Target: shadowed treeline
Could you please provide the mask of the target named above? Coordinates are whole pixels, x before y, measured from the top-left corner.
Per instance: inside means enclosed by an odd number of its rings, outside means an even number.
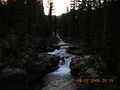
[[[54,37],[53,36],[52,32],[56,29],[56,25],[55,20],[56,22],[56,18],[55,16],[51,16],[52,12],[47,16],[44,14],[43,1],[39,0],[39,2],[36,0],[9,0],[6,3],[0,2],[0,85],[1,83],[0,89],[3,90],[25,90],[30,89],[35,82],[40,81],[40,77],[41,78],[46,74],[56,69],[58,64],[59,58],[60,57],[53,56],[42,52],[47,52],[50,46],[53,50],[53,44],[57,43],[58,40]],[[27,85],[30,84],[32,85]]]
[[[101,55],[104,61],[106,62],[108,71],[112,74],[117,76],[120,77],[120,37],[120,32],[119,28],[120,22],[120,14],[118,13],[120,9],[120,4],[119,0],[79,0],[75,2],[80,2],[82,3],[77,6],[73,6],[76,4],[72,4],[72,8],[73,7],[69,13],[62,15],[62,19],[60,20],[62,24],[61,26],[60,24],[61,30],[61,34],[63,37],[71,42],[77,43],[81,45],[79,46],[84,49],[84,53],[87,54],[94,54]]]
[[[22,52],[32,50],[34,51],[35,50],[39,52],[41,52],[45,51],[47,46],[52,45],[52,42],[49,40],[52,40],[51,32],[55,29],[52,25],[55,24],[52,22],[56,20],[54,19],[57,17],[45,16],[44,13],[43,2],[42,0],[38,2],[36,1],[38,0],[8,0],[8,2],[4,4],[0,2],[0,57],[4,57],[5,56],[9,57],[9,55],[13,55],[18,56],[15,54],[18,54],[20,50],[20,52]]]

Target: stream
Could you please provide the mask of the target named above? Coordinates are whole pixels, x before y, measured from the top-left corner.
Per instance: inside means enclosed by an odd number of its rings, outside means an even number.
[[[35,90],[76,90],[75,83],[74,85],[74,80],[71,75],[70,72],[70,67],[69,67],[71,60],[73,60],[75,57],[76,56],[68,53],[67,54],[67,49],[69,49],[69,44],[63,41],[59,36],[59,35],[57,36],[60,42],[57,44],[61,47],[60,48],[58,51],[57,49],[52,52],[48,52],[48,54],[57,55],[59,55],[61,60],[60,61],[58,66],[59,68],[55,71],[51,73],[50,73],[44,77],[43,81],[43,85],[41,89],[41,86],[37,87],[37,89]]]

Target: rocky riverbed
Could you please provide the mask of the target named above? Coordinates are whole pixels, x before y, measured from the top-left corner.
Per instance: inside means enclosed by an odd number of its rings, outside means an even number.
[[[56,49],[52,52],[44,53],[24,54],[23,55],[24,58],[21,59],[21,61],[16,61],[8,63],[3,63],[1,64],[0,77],[0,83],[2,86],[0,89],[3,90],[102,90],[100,89],[106,90],[110,89],[111,90],[119,90],[119,85],[116,84],[117,77],[110,75],[109,74],[106,69],[106,65],[101,56],[99,55],[91,55],[85,52],[81,48],[81,47],[76,46],[76,47],[68,43],[61,41],[62,42],[58,43],[57,47],[60,47],[60,49],[58,48]],[[91,80],[95,81],[96,78],[99,81],[98,79],[104,79],[111,80],[113,81],[101,82],[95,82],[91,83],[90,79]],[[88,80],[88,82],[85,81]]]

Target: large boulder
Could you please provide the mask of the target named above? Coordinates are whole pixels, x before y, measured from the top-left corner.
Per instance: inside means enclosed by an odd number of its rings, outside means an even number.
[[[34,60],[30,62],[25,63],[24,66],[26,71],[32,74],[36,74],[43,75],[50,72],[55,70],[56,69],[57,69],[60,58],[59,56],[52,55],[45,53],[40,53],[42,54],[38,54],[35,58],[34,56]]]
[[[69,48],[68,53],[78,55],[82,54],[81,53],[81,49],[80,51],[79,47],[73,47],[73,46]]]
[[[119,87],[120,89],[118,82],[116,85],[117,77],[109,74],[106,69],[106,65],[103,61],[101,57],[98,55],[88,55],[86,56],[79,56],[72,61],[70,65],[71,71],[70,73],[74,76],[74,83],[75,83],[78,90],[110,90],[108,89],[113,90],[119,90]],[[105,82],[103,81],[106,80]],[[112,81],[109,81],[110,80]]]
[[[51,72],[57,69],[58,67],[58,65],[60,58],[59,56],[51,55],[50,55],[46,53],[35,53],[37,54],[29,55],[25,55],[25,57],[23,58],[24,59],[18,62],[12,63],[12,60],[10,66],[9,64],[3,67],[3,68],[0,72],[0,84],[5,86],[4,88],[8,87],[9,85],[10,87],[13,86],[20,84],[24,84],[25,86],[25,83],[32,83],[34,81],[42,79],[46,74]],[[13,64],[15,65],[12,65]]]
[[[83,48],[83,45],[76,44],[74,45],[70,45],[69,50],[67,52],[71,54],[78,55],[86,55],[86,54],[87,50],[86,52],[87,48],[86,50],[84,46]]]
[[[102,61],[100,56],[96,55],[88,55],[86,56],[79,56],[74,60],[70,63],[71,73],[73,76],[77,76],[78,77],[82,76],[93,77],[99,77],[97,76],[104,74],[102,73],[106,71],[105,68],[105,63]]]
[[[99,53],[97,51],[96,53],[96,48],[90,47],[86,44],[81,42],[82,43],[79,43],[71,44],[69,48],[68,53],[76,55],[92,55],[90,54],[95,55]]]

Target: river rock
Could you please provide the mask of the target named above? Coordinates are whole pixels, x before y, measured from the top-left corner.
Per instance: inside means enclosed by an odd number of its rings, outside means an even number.
[[[68,53],[76,55],[84,55],[85,53],[85,52],[84,48],[77,45],[71,45],[67,51]]]
[[[27,71],[36,74],[34,73],[39,73],[41,76],[43,74],[44,76],[44,74],[52,71],[56,69],[58,65],[60,57],[59,59],[59,56],[51,55],[50,55],[46,53],[40,53],[42,54],[38,54],[38,57],[37,55],[35,59],[34,57],[34,61],[26,63],[25,66]]]
[[[70,43],[67,43],[63,41],[57,44],[60,46],[70,46]]]
[[[56,44],[51,47],[48,46],[46,49],[47,52],[51,52],[55,50],[56,49],[58,49],[59,51],[60,47],[60,46]]]
[[[7,85],[12,86],[10,85],[16,86],[14,85],[19,84],[23,83],[24,84],[25,82],[30,83],[32,83],[32,81],[36,81],[38,77],[40,80],[42,77],[48,73],[49,73],[57,69],[60,58],[59,56],[50,55],[46,53],[36,53],[32,55],[25,55],[24,59],[19,62],[14,63],[10,63],[12,64],[8,66],[9,65],[5,65],[8,67],[4,67],[0,72],[0,84],[5,86],[9,86]],[[13,64],[15,65],[12,65]]]
[[[71,73],[73,76],[77,76],[78,77],[82,76],[93,77],[97,77],[102,74],[103,74],[104,71],[105,73],[105,63],[102,61],[100,56],[96,55],[88,55],[86,56],[79,56],[74,60],[70,63]]]

